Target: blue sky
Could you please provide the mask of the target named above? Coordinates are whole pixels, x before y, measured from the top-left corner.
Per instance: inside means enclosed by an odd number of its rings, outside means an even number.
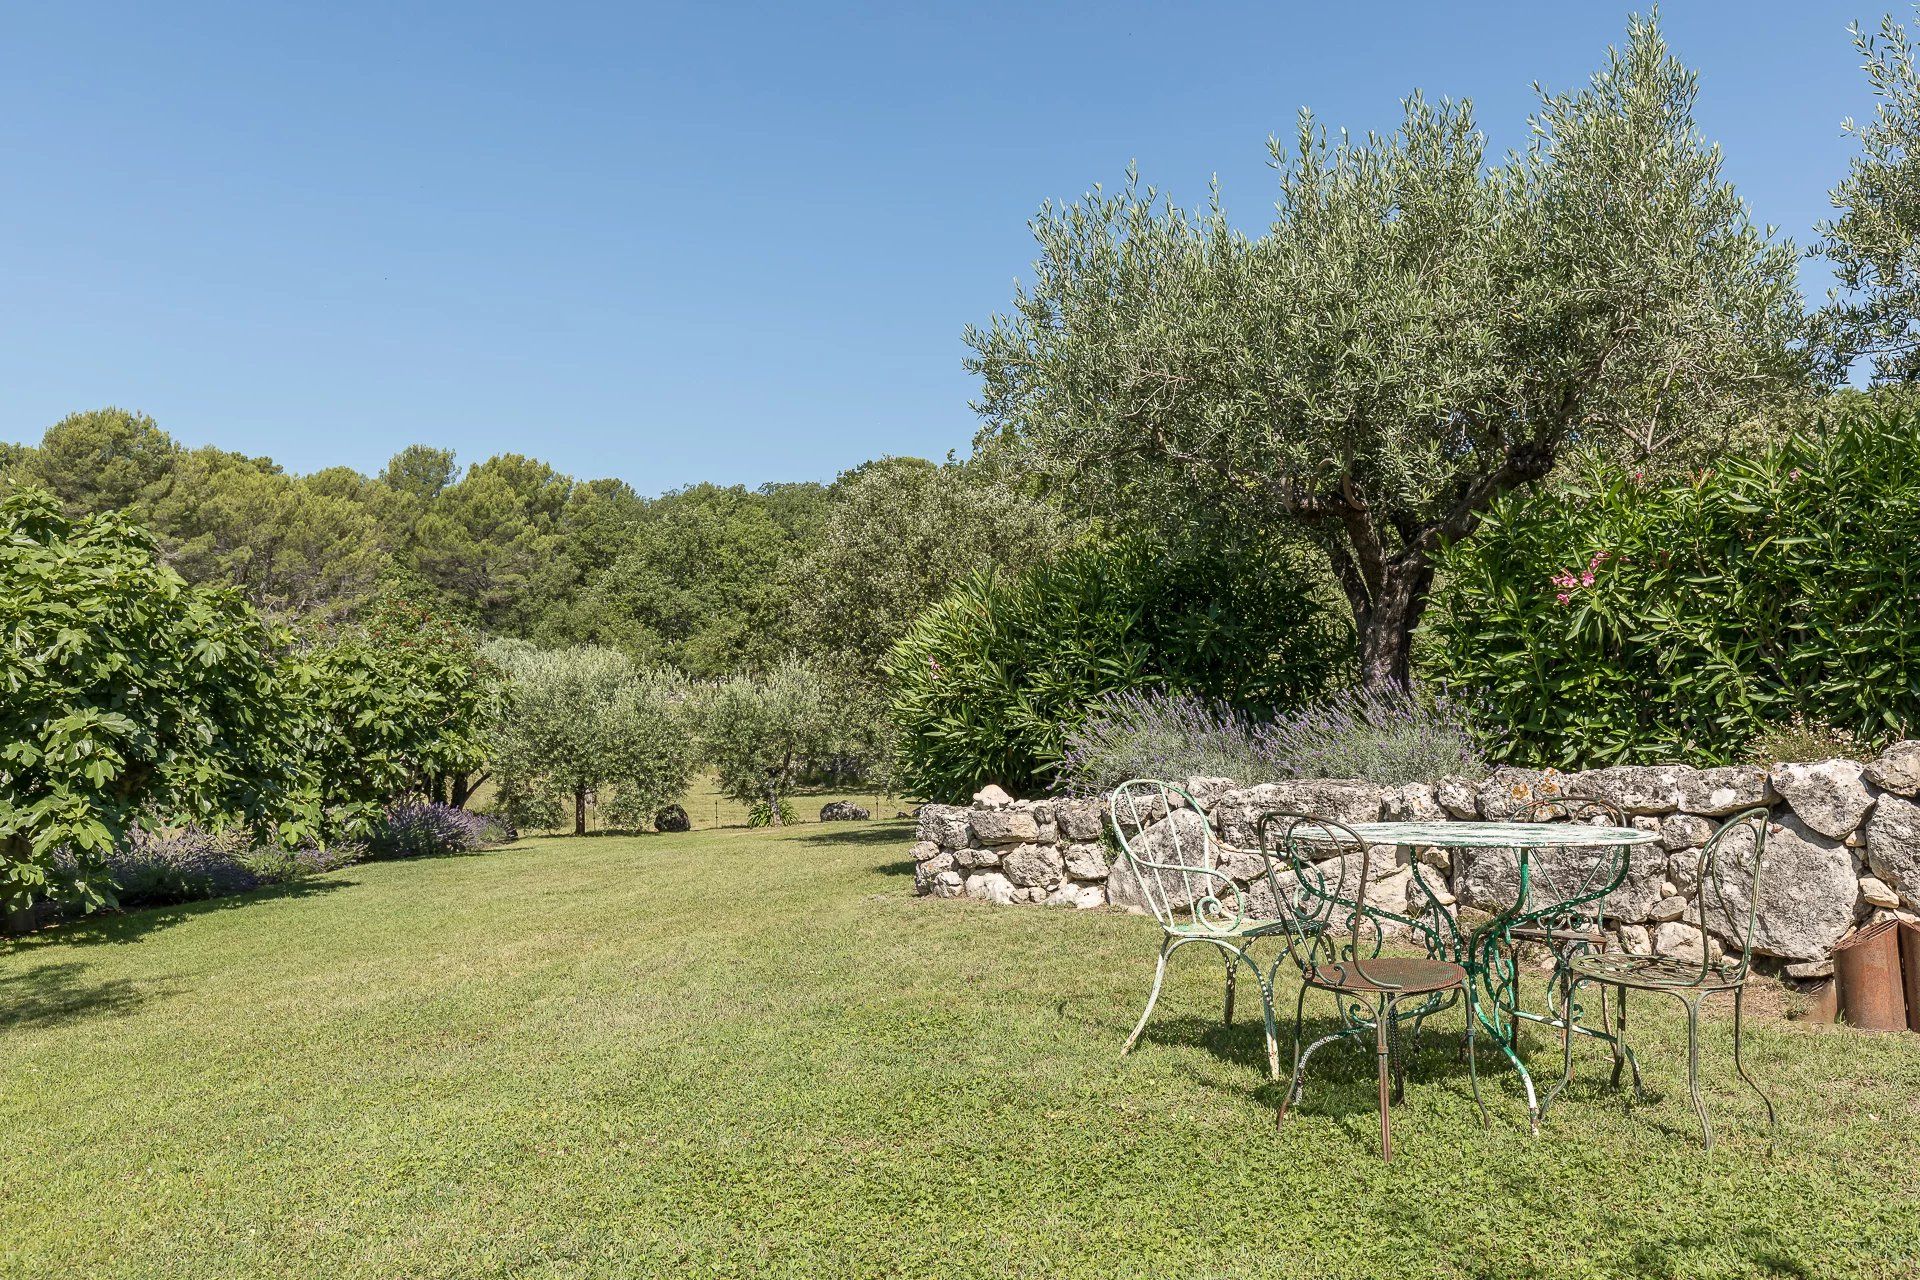
[[[1624,34],[1627,8],[1599,4],[591,5],[549,4],[13,4],[0,19],[0,434],[31,441],[64,412],[112,403],[149,412],[181,440],[271,455],[298,472],[340,463],[371,471],[410,441],[453,447],[465,462],[516,449],[582,476],[618,475],[649,494],[690,482],[824,479],[870,456],[967,450],[974,426],[961,329],[1003,307],[1033,254],[1025,223],[1044,197],[1073,197],[1138,160],[1144,177],[1191,201],[1218,172],[1230,214],[1248,228],[1264,224],[1274,195],[1264,142],[1307,104],[1331,127],[1390,128],[1409,89],[1471,98],[1495,149],[1520,142],[1536,79],[1553,90],[1577,85]],[[1739,4],[1669,3],[1662,17],[1671,42],[1703,78],[1699,119],[1755,213],[1804,245],[1850,152],[1839,121],[1872,109],[1845,25],[1878,22],[1879,8],[1754,0]],[[1802,284],[1823,294],[1826,274],[1809,262]]]

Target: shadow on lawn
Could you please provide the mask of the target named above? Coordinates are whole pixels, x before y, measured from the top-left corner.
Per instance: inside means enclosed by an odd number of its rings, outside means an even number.
[[[357,880],[341,878],[338,872],[232,895],[188,903],[137,908],[86,916],[0,942],[0,959],[64,945],[80,946],[136,942],[149,933],[195,917],[277,900],[314,897],[357,885]]]
[[[43,964],[19,974],[0,977],[0,1031],[55,1025],[84,1018],[125,1014],[154,994],[152,980],[138,985],[125,977],[88,985],[78,980],[87,968],[76,961]]]
[[[851,824],[830,824],[831,829],[793,837],[796,843],[867,846],[885,844],[898,846],[911,843],[904,820],[882,820],[870,826],[850,829]]]

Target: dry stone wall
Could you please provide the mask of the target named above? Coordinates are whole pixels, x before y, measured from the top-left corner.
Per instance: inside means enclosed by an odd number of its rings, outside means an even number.
[[[1166,825],[1209,823],[1219,840],[1219,867],[1248,891],[1251,910],[1267,909],[1255,825],[1270,809],[1308,812],[1351,823],[1379,821],[1512,820],[1540,799],[1563,797],[1609,801],[1658,842],[1635,850],[1631,871],[1606,904],[1624,950],[1696,957],[1719,944],[1689,923],[1700,849],[1727,816],[1758,805],[1771,810],[1756,953],[1783,961],[1793,977],[1816,977],[1831,971],[1832,948],[1862,924],[1889,913],[1920,922],[1920,741],[1902,741],[1871,761],[1832,760],[1702,769],[1674,765],[1613,767],[1581,772],[1502,767],[1487,777],[1388,787],[1357,780],[1298,780],[1247,787],[1221,777],[1184,780],[1205,816],[1181,807],[1146,832],[1148,842],[1171,835]],[[925,805],[920,812],[914,854],[918,894],[995,902],[1144,910],[1146,904],[1115,854],[1103,801],[1063,798],[1020,800],[989,786],[969,806]],[[1404,906],[1414,858],[1435,867],[1459,906],[1487,912],[1512,903],[1518,885],[1511,851],[1381,849],[1373,859],[1369,897],[1390,910]],[[1727,905],[1745,913],[1740,887],[1729,885]]]

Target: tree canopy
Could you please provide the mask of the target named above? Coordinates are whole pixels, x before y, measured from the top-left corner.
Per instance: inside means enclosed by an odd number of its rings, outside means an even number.
[[[1542,96],[1527,147],[1490,166],[1468,105],[1410,97],[1397,133],[1332,139],[1304,114],[1292,148],[1272,145],[1280,189],[1276,220],[1259,238],[1236,231],[1217,201],[1198,213],[1175,208],[1131,175],[1121,190],[1043,209],[1033,224],[1041,255],[1010,313],[968,333],[981,386],[982,443],[1011,445],[1117,519],[1137,523],[1214,509],[1263,527],[1300,526],[1324,548],[1354,616],[1368,683],[1406,679],[1410,638],[1426,602],[1437,550],[1469,534],[1496,495],[1546,476],[1565,447],[1582,444],[1656,458],[1708,447],[1749,417],[1796,394],[1806,383],[1805,324],[1794,279],[1795,249],[1755,226],[1693,122],[1696,82],[1650,23],[1634,21],[1626,43],[1580,91]]]

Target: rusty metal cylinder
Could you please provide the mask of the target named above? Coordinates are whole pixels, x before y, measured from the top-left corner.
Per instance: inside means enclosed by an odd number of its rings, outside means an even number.
[[[1861,930],[1835,948],[1834,959],[1842,1009],[1846,1023],[1860,1029],[1879,1031],[1902,1031],[1909,1026],[1901,970],[1899,939],[1895,920],[1883,920]]]
[[[1899,928],[1901,960],[1904,982],[1908,1029],[1920,1033],[1920,925],[1902,922]]]

